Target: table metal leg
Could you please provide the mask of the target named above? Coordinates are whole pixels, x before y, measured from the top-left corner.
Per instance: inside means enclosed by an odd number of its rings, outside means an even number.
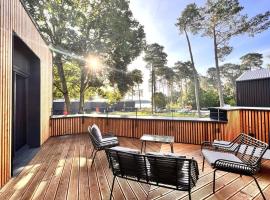
[[[146,140],[145,142],[144,149],[144,153],[146,153]]]
[[[141,143],[141,154],[143,152],[143,148],[144,142],[143,140]]]
[[[170,143],[171,149],[171,153],[174,153],[173,144],[174,143]]]

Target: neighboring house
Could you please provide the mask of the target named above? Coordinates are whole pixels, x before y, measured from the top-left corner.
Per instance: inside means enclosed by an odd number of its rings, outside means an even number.
[[[256,107],[270,107],[270,69],[266,69],[265,68],[261,69],[248,71],[244,73],[236,80],[237,96],[237,106]]]

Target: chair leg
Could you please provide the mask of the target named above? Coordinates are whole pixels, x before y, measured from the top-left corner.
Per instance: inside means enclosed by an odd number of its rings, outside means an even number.
[[[115,181],[116,177],[115,175],[113,178],[113,180],[111,188],[110,196],[110,200],[112,199],[112,195]]]
[[[97,151],[95,151],[94,156],[92,160],[91,169],[92,167],[94,162],[95,156],[96,158]]]
[[[191,200],[191,190],[189,190],[189,200]]]
[[[215,168],[213,176],[213,193],[215,193],[215,180],[216,172],[217,170]]]
[[[110,162],[110,160],[108,154],[106,154],[107,160],[109,165],[109,169],[111,167]]]
[[[260,192],[264,200],[266,200],[265,196],[264,196],[263,192],[260,187],[258,182],[254,176],[252,176],[255,181],[256,184],[259,189]]]
[[[204,172],[204,167],[205,161],[205,157],[203,157],[202,172]]]
[[[92,158],[94,151],[95,151],[93,147],[90,158]]]

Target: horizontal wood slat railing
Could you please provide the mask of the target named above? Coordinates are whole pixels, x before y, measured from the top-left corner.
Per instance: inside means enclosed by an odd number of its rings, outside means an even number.
[[[112,132],[118,136],[130,137],[135,138],[139,138],[145,133],[160,135],[170,135],[175,137],[175,141],[179,142],[195,144],[201,144],[202,141],[208,140],[212,140],[216,138],[222,139],[227,138],[225,134],[225,129],[226,123],[222,122],[198,121],[167,120],[153,119],[144,119],[122,118],[91,117],[85,117],[65,117],[59,118],[59,117],[51,119],[51,136],[57,136],[69,134],[78,134],[87,132],[87,127],[95,123],[99,126],[102,132]]]
[[[171,120],[167,119],[148,119],[132,118],[100,117],[81,116],[55,117],[51,117],[50,128],[50,136],[57,136],[69,134],[78,134],[87,132],[87,127],[95,123],[99,126],[102,132],[112,132],[117,136],[139,138],[146,133],[150,134],[175,136],[175,142],[195,144],[200,144],[204,141],[213,141],[214,139],[225,140],[231,140],[237,136],[240,133],[254,134],[255,138],[263,141],[269,143],[270,121],[270,110],[250,110],[241,109],[237,110],[228,111],[228,122],[200,120],[194,118],[194,120],[187,120],[175,119]]]

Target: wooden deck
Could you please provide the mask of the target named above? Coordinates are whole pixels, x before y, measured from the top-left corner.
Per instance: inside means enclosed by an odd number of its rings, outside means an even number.
[[[87,134],[81,135],[73,135],[57,137],[52,137],[43,145],[41,149],[31,162],[24,169],[20,174],[9,181],[0,191],[0,198],[5,200],[12,199],[16,200],[21,199],[72,199],[90,199],[94,200],[103,199],[109,199],[109,192],[112,181],[112,174],[109,168],[104,152],[99,152],[95,163],[92,169],[90,168],[91,162],[90,156],[91,152],[91,147]],[[192,199],[262,199],[254,182],[250,177],[243,176],[242,178],[238,175],[221,172],[217,172],[216,190],[216,194],[212,195],[212,180],[213,176],[212,169],[206,164],[204,173],[200,172],[200,178],[192,193]],[[187,199],[187,192],[176,191],[138,183],[121,179],[117,179],[113,194],[115,199],[155,199],[162,200]],[[191,145],[176,143],[174,147],[175,152],[180,153],[189,157],[194,157],[198,162],[201,167],[202,159],[200,153],[200,146],[196,145]],[[265,196],[270,199],[270,161],[264,161],[261,173],[257,175],[259,182],[265,193]],[[140,141],[136,139],[120,138],[120,145],[134,148],[140,148]],[[147,145],[147,151],[170,151],[170,145],[161,145],[157,143],[152,143]]]

